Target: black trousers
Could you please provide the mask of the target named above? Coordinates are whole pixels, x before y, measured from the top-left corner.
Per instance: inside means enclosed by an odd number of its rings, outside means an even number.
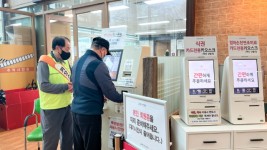
[[[73,130],[74,146],[74,150],[101,150],[101,138],[102,120],[101,115],[82,115],[74,113],[72,113],[73,119]]]

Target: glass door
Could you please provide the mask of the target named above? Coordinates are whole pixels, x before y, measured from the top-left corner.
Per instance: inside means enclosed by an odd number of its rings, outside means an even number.
[[[46,48],[48,54],[52,49],[52,41],[55,36],[65,36],[69,38],[72,42],[72,12],[70,9],[69,11],[59,12],[58,12],[54,14],[50,14],[46,15],[46,35],[47,33],[46,40]]]
[[[104,4],[95,5],[88,7],[80,9],[74,10],[74,22],[73,27],[74,33],[73,31],[74,37],[74,49],[76,50],[75,54],[75,61],[85,53],[87,49],[90,49],[92,39],[97,36],[101,36],[102,29],[103,27],[107,27],[107,13],[105,9],[104,8],[105,4],[103,3]]]

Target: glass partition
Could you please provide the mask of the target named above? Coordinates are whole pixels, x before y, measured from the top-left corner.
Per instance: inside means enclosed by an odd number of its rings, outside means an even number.
[[[43,11],[43,5],[41,4],[36,4],[34,5],[33,5],[21,8],[17,9],[17,10],[22,11],[34,13],[39,13]]]
[[[32,17],[27,15],[19,14],[11,12],[1,11],[1,27],[0,27],[2,32],[0,34],[0,42],[3,44],[8,44],[27,45],[32,45],[35,38],[32,34]]]
[[[47,6],[47,10],[54,10],[62,8],[71,8],[73,4],[73,2],[68,0],[62,0],[60,1],[53,1],[48,3]]]
[[[63,11],[54,13],[52,14],[46,15],[46,36],[47,34],[46,40],[47,44],[46,45],[46,53],[49,54],[52,49],[52,40],[57,36],[64,36],[70,39],[71,46],[71,50],[72,54],[74,50],[73,41],[73,19],[72,10],[66,10],[68,11]],[[74,59],[73,54],[72,56],[69,60],[72,65]]]
[[[177,40],[183,39],[186,31],[186,0],[163,0],[159,1],[153,0],[132,0],[128,1],[122,1],[110,2],[108,6],[109,8],[109,28],[115,28],[126,29],[127,33],[126,45],[130,45],[133,41],[128,39],[135,37],[137,44],[149,46],[153,52],[153,55],[160,56],[166,55],[166,52],[169,51],[170,55],[174,56],[178,55]]]
[[[100,36],[101,36],[102,22],[102,10],[96,10],[92,11],[83,13],[77,15],[78,34],[78,41],[79,53],[79,57],[81,57],[86,51],[86,50],[90,48],[90,44],[93,37]],[[95,19],[90,19],[93,18]]]

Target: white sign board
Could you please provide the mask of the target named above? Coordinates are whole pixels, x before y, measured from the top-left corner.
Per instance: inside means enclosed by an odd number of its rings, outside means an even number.
[[[228,39],[228,46],[229,56],[260,56],[259,41],[257,36],[229,36]]]
[[[178,41],[177,39],[177,48],[175,49],[184,49],[184,40],[183,39],[179,39]]]
[[[185,57],[195,57],[206,56],[211,57],[209,56],[217,57],[217,47],[216,38],[215,36],[199,37],[195,36],[197,37],[186,37],[185,36],[184,41]]]
[[[138,149],[147,150],[170,150],[169,137],[169,127],[166,105],[167,102],[162,100],[152,98],[133,94],[128,93],[124,93],[124,110],[125,108],[124,119],[125,123],[124,124],[125,133],[124,133],[126,141],[131,144]]]
[[[123,49],[125,45],[126,33],[126,28],[122,29],[116,28],[106,28],[102,30],[102,37],[109,41],[110,46],[109,48],[110,50],[119,49]]]

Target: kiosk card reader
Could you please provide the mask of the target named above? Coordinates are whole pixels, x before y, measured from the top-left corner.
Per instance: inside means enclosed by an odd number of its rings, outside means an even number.
[[[225,59],[224,64],[222,83],[221,103],[222,115],[223,118],[234,124],[249,124],[264,123],[265,121],[264,109],[263,86],[261,66],[261,62],[258,42],[258,38],[253,36],[243,37],[230,36],[228,40],[229,56]]]
[[[217,54],[216,37],[185,37],[185,57],[182,64],[183,65],[182,78],[183,83],[181,89],[182,98],[180,106],[180,114],[181,118],[186,124],[191,125],[213,125],[220,124],[221,122],[220,102],[219,91],[218,65]]]

